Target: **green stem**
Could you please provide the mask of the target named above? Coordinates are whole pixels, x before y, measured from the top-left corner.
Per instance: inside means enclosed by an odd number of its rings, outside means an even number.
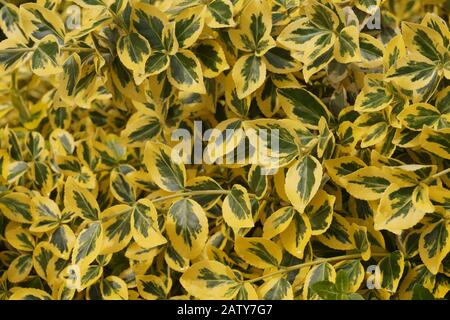
[[[197,190],[195,191],[191,191],[176,193],[169,195],[153,199],[150,199],[152,203],[154,203],[166,201],[174,198],[185,197],[193,196],[198,195],[223,195],[228,194],[232,191],[228,190]],[[251,197],[256,197],[256,195],[252,194],[247,194]],[[112,218],[114,216],[108,216],[108,219]],[[102,221],[106,220],[107,219],[103,218]]]
[[[10,53],[27,52],[33,51],[36,49],[32,48],[10,48],[8,49],[4,49],[0,50],[0,53]]]
[[[11,97],[11,101],[13,105],[17,110],[21,121],[25,121],[29,119],[30,117],[30,112],[19,90],[18,91],[17,75],[17,71],[13,71],[11,75],[11,88],[10,93]]]
[[[313,144],[312,142],[310,146],[306,148],[306,147],[301,149],[302,155],[300,156],[303,156],[311,153],[314,148],[316,147],[317,143],[318,142],[314,142]]]
[[[75,47],[64,47],[60,48],[61,51],[72,52],[91,52],[95,50],[93,48]],[[9,49],[4,49],[0,50],[0,53],[9,53],[26,52],[30,52],[35,50],[35,48],[11,48]]]
[[[307,267],[311,266],[325,262],[334,262],[344,260],[348,260],[352,259],[361,258],[361,254],[350,254],[346,255],[328,258],[320,258],[313,261],[308,262],[284,268],[275,272],[266,274],[262,276],[252,279],[246,280],[243,282],[253,283],[276,275],[285,273]],[[385,253],[373,253],[371,257],[384,256],[389,255]]]
[[[400,234],[398,235],[396,235],[396,241],[398,249],[402,252],[405,257],[407,256],[406,250],[403,244],[402,239],[402,235]]]
[[[62,49],[61,47],[61,51],[72,52],[92,52],[96,50],[93,48],[75,47],[63,47]]]
[[[448,168],[435,174],[428,178],[423,181],[425,183],[429,182],[443,175],[445,175],[449,173],[450,173],[450,168]]]
[[[108,11],[111,15],[118,26],[124,30],[127,31],[127,29],[122,19],[108,6],[104,7],[107,8]]]
[[[183,192],[157,198],[152,200],[152,202],[161,202],[175,198],[181,197],[185,196],[185,197],[189,196],[202,195],[221,195],[228,194],[231,192],[228,190],[196,190],[198,191],[193,191]],[[249,194],[250,196],[254,196],[253,194]]]

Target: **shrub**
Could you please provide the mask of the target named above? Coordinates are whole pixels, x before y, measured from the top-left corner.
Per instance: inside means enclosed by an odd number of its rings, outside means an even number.
[[[429,0],[194,0],[190,1],[116,0],[45,0],[16,4],[1,0],[0,25],[5,38],[0,43],[0,298],[5,299],[209,299],[440,299],[448,297],[450,269],[450,168],[450,60],[449,1]],[[209,139],[199,133],[212,128]]]

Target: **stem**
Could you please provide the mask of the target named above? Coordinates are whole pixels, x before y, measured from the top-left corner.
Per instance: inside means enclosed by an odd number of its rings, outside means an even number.
[[[328,258],[320,258],[313,261],[308,262],[296,265],[290,266],[272,273],[266,274],[262,276],[253,279],[245,280],[244,282],[252,283],[271,277],[275,275],[281,274],[300,269],[306,267],[311,266],[325,262],[332,262],[344,260],[348,260],[357,258],[361,258],[361,254],[350,254],[346,255]],[[384,253],[373,253],[371,257],[381,256],[385,256],[389,254]]]
[[[122,19],[108,6],[106,6],[106,7],[108,11],[112,16],[114,20],[118,26],[126,31],[127,31],[127,29]]]
[[[430,177],[429,177],[422,182],[426,183],[429,182],[443,175],[445,175],[449,173],[450,173],[450,168],[448,168],[435,174]]]
[[[201,195],[222,195],[231,193],[231,191],[229,190],[197,190],[195,191],[182,192],[160,197],[155,199],[151,199],[149,200],[153,203],[161,202],[175,198],[186,196],[186,197],[190,196]],[[251,197],[256,197],[256,195],[254,194],[249,193],[248,195]],[[108,216],[108,219],[109,219],[116,215],[112,215],[114,216]],[[108,220],[103,217],[102,221]]]
[[[301,150],[302,154],[300,158],[305,155],[310,154],[313,149],[317,146],[317,142],[314,142],[308,147],[301,148]]]
[[[18,89],[17,76],[17,70],[11,74],[11,90],[10,88],[11,99],[12,105],[17,109],[21,121],[25,121],[29,119],[30,117],[30,112],[21,94]]]
[[[60,49],[61,51],[72,52],[92,52],[96,50],[93,48],[75,47],[64,47]]]
[[[219,195],[228,194],[231,192],[228,190],[197,190],[199,191],[195,191],[183,192],[165,196],[151,200],[153,202],[160,202],[168,200],[174,198],[185,196],[206,195]]]
[[[95,50],[93,48],[77,47],[64,47],[60,48],[61,51],[74,52],[90,52]],[[4,49],[0,50],[0,53],[9,53],[26,52],[30,52],[35,50],[35,48],[11,48],[9,49]]]
[[[32,48],[11,48],[9,49],[4,49],[0,50],[0,53],[10,53],[27,52],[33,51],[36,49]]]
[[[396,235],[396,241],[398,249],[402,252],[405,257],[407,256],[406,250],[403,244],[402,239],[402,235],[400,234],[401,235]]]

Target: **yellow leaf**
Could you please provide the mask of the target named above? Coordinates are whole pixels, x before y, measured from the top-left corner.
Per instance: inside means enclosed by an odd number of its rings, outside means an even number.
[[[232,270],[228,267],[218,262],[214,261],[203,260],[193,265],[187,270],[183,274],[180,279],[180,283],[188,292],[190,294],[200,299],[227,300],[233,299],[237,295],[239,284]]]
[[[281,248],[276,244],[268,239],[253,237],[248,238],[238,236],[235,241],[235,250],[238,255],[245,261],[254,266],[261,269],[265,269],[269,268],[278,267],[279,263],[281,262],[282,254]]]

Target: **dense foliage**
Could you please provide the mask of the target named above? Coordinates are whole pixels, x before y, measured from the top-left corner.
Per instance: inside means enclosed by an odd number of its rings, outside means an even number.
[[[0,23],[3,39],[0,43],[0,299],[442,299],[448,297],[450,273],[450,61],[449,0],[38,0],[33,2],[0,0]],[[198,120],[204,129],[217,128],[220,134],[200,143],[211,162],[176,161],[173,150],[181,142],[171,138],[178,128],[195,135]],[[250,145],[273,151],[274,158],[266,159],[246,151],[240,162],[228,161],[230,152]],[[276,149],[263,132],[276,132],[279,142]],[[179,156],[187,161],[192,154],[180,152]]]

